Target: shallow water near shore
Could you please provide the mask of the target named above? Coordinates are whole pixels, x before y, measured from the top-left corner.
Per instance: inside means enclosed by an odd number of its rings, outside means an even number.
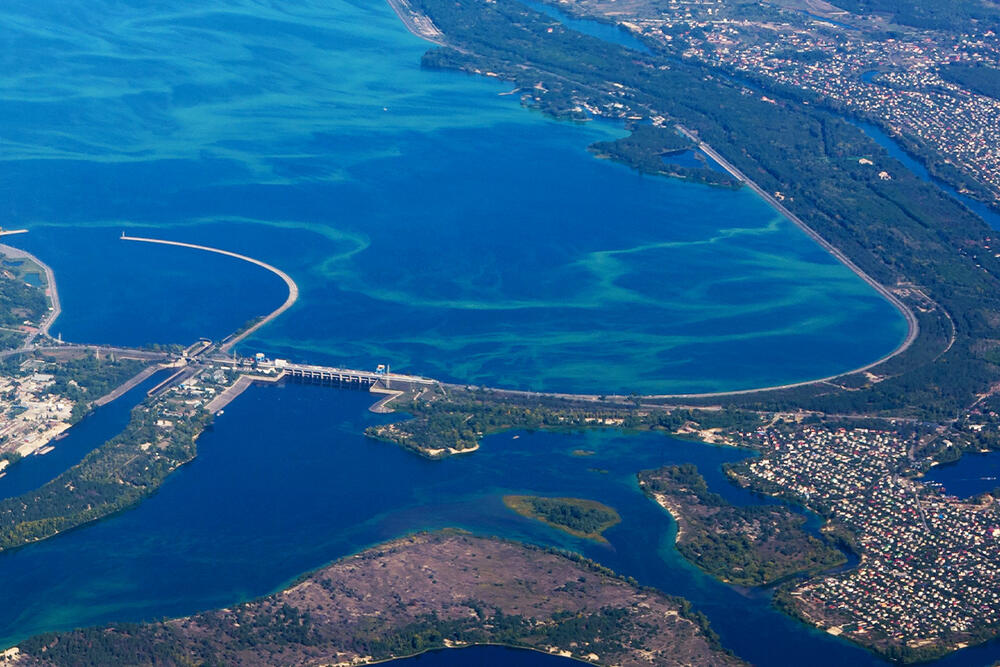
[[[280,281],[232,261],[174,248],[145,248],[118,240],[120,231],[213,245],[258,257],[289,272],[303,289],[299,304],[241,348],[299,360],[365,368],[380,364],[445,380],[510,387],[601,393],[659,393],[736,389],[812,379],[856,368],[891,351],[905,335],[905,323],[892,307],[748,190],[736,192],[639,175],[586,153],[587,144],[623,133],[607,123],[563,124],[523,110],[505,84],[455,73],[419,69],[425,43],[409,34],[381,1],[292,3],[210,2],[194,8],[177,3],[95,2],[79,15],[54,0],[16,0],[0,10],[10,29],[2,54],[0,185],[5,225],[29,227],[17,241],[53,265],[65,293],[65,312],[55,327],[67,340],[122,343],[189,342],[201,335],[212,337],[281,301]]]
[[[563,391],[658,392],[734,389],[808,379],[858,367],[892,350],[905,334],[903,321],[886,302],[748,191],[734,192],[645,177],[588,155],[587,144],[622,134],[608,125],[557,123],[521,109],[506,84],[418,68],[426,44],[411,36],[382,2],[177,3],[97,0],[81,13],[54,0],[15,0],[0,8],[11,40],[1,51],[0,208],[8,225],[32,228],[16,241],[54,267],[65,307],[53,331],[72,341],[135,344],[217,339],[284,300],[284,284],[261,270],[209,254],[121,242],[120,231],[216,246],[260,258],[291,273],[303,292],[295,307],[240,348],[294,359],[364,368],[380,363],[446,380]],[[635,472],[668,463],[696,462],[713,490],[740,504],[762,501],[727,484],[718,466],[751,453],[674,440],[657,433],[506,433],[487,439],[478,453],[435,463],[359,435],[367,425],[389,419],[369,414],[369,395],[292,385],[251,388],[199,439],[200,454],[138,508],[12,553],[0,554],[0,646],[48,630],[193,613],[272,592],[329,561],[416,530],[450,527],[576,550],[648,585],[686,597],[709,616],[725,645],[756,664],[880,664],[859,648],[805,628],[770,608],[767,593],[738,591],[704,576],[676,554],[670,517],[637,490]],[[608,503],[623,515],[604,546],[581,541],[509,512],[500,500],[505,493],[582,496]],[[428,654],[399,665],[450,665],[470,656],[504,665],[506,648]],[[593,457],[573,457],[574,449],[595,450]]]
[[[673,524],[668,515],[639,491],[634,473],[667,463],[696,462],[712,489],[737,503],[762,501],[725,482],[720,464],[749,456],[751,452],[673,439],[659,433],[622,434],[618,430],[580,433],[512,432],[487,438],[478,452],[436,463],[359,435],[365,426],[386,419],[368,412],[369,394],[292,384],[278,387],[254,387],[232,404],[199,442],[199,458],[170,477],[159,492],[134,510],[0,557],[5,603],[0,606],[0,645],[42,631],[108,622],[157,618],[219,607],[280,589],[300,574],[374,544],[417,530],[450,527],[578,551],[641,582],[686,597],[709,616],[726,645],[757,664],[791,664],[818,650],[864,662],[864,652],[803,628],[769,608],[766,596],[745,594],[707,578],[678,556],[672,545]],[[503,505],[502,496],[509,493],[585,497],[605,503],[619,511],[623,522],[607,531],[608,546],[578,539],[512,512]],[[773,640],[765,650],[755,638],[762,634]],[[590,457],[573,456],[578,448],[596,452]]]

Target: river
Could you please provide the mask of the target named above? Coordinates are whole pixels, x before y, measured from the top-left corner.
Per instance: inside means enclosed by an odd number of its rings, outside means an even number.
[[[523,110],[498,82],[419,69],[424,43],[408,33],[384,3],[305,0],[295,3],[210,0],[193,7],[173,0],[96,0],[80,11],[57,0],[11,0],[0,9],[7,30],[0,80],[2,210],[9,224],[32,229],[17,241],[54,266],[65,310],[53,330],[68,340],[133,344],[217,337],[282,302],[284,285],[266,273],[224,258],[119,241],[120,231],[201,243],[258,257],[291,273],[303,291],[295,307],[240,348],[296,359],[366,367],[388,361],[395,368],[458,381],[543,389],[610,391],[707,391],[783,383],[840,372],[879,357],[899,344],[906,326],[887,303],[748,190],[733,192],[636,174],[587,154],[588,143],[621,135],[613,126],[562,124]],[[726,646],[757,664],[879,664],[870,654],[773,611],[766,592],[743,592],[707,578],[676,554],[671,518],[637,490],[636,471],[669,463],[696,462],[714,490],[739,503],[760,501],[725,482],[719,466],[750,453],[681,441],[654,433],[507,433],[488,438],[474,455],[434,463],[360,436],[365,426],[387,419],[368,413],[369,395],[292,385],[253,388],[232,404],[199,442],[200,455],[136,509],[0,557],[0,645],[38,632],[190,613],[269,593],[329,561],[414,530],[451,526],[579,551],[641,582],[687,598],[708,615]],[[624,517],[603,546],[584,542],[511,513],[500,500],[505,493],[582,496],[614,505]],[[427,666],[473,654],[444,652],[419,658]],[[482,649],[483,660],[504,660],[504,649]],[[573,457],[574,449],[595,450],[593,457]]]

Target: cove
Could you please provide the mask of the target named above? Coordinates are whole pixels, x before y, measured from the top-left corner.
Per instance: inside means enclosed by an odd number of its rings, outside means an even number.
[[[890,352],[903,339],[906,325],[890,305],[750,192],[722,190],[638,174],[587,154],[587,144],[622,135],[620,127],[560,123],[522,109],[507,84],[419,67],[426,44],[408,33],[381,0],[280,3],[267,6],[245,0],[198,4],[98,0],[79,13],[54,0],[13,0],[0,10],[9,32],[0,70],[1,211],[10,224],[32,229],[17,241],[52,265],[67,297],[56,330],[67,340],[124,344],[190,342],[200,336],[218,338],[282,298],[280,282],[226,259],[186,255],[180,250],[142,248],[117,240],[121,232],[206,244],[260,258],[292,274],[303,293],[293,310],[243,344],[240,351],[348,367],[370,368],[378,363],[448,381],[544,390],[657,393],[731,390],[807,380],[851,370]]]
[[[966,452],[958,461],[933,468],[926,475],[925,482],[941,485],[943,491],[950,495],[966,498],[991,492],[1000,486],[1000,456],[995,452],[984,453]]]
[[[557,7],[533,0],[518,0],[523,4],[558,21],[566,27],[581,33],[589,35],[646,54],[652,53],[649,47],[627,29],[614,23],[606,23],[592,19],[574,17],[562,11]]]
[[[199,442],[199,457],[169,478],[160,491],[135,509],[0,557],[0,576],[5,583],[0,615],[0,646],[45,630],[182,615],[227,605],[284,588],[299,575],[367,547],[417,530],[449,527],[577,551],[643,583],[687,598],[708,616],[725,645],[756,665],[878,663],[862,650],[796,623],[770,607],[768,592],[737,590],[707,577],[680,557],[672,544],[676,527],[668,515],[639,491],[634,474],[644,468],[687,462],[698,465],[712,490],[739,504],[762,501],[726,482],[720,465],[749,456],[751,452],[674,439],[660,433],[587,432],[583,433],[515,432],[488,437],[477,453],[434,463],[358,434],[367,425],[385,419],[367,412],[369,395],[290,383],[280,387],[254,387],[232,404]],[[589,543],[515,514],[503,505],[502,496],[512,494],[588,497],[614,507],[624,520],[606,533],[609,545]],[[596,452],[590,457],[573,456],[578,448]]]
[[[676,526],[666,513],[640,492],[634,474],[644,468],[688,462],[698,465],[711,489],[737,505],[764,501],[726,481],[720,465],[752,455],[749,451],[678,440],[657,432],[627,434],[616,431],[505,433],[486,438],[479,452],[434,463],[358,434],[365,426],[386,419],[366,412],[371,398],[365,393],[291,384],[283,386],[250,388],[199,440],[199,457],[169,478],[160,491],[135,509],[0,557],[0,575],[5,583],[0,615],[0,646],[39,632],[118,621],[154,619],[225,606],[284,588],[299,575],[367,547],[418,530],[451,527],[579,552],[640,582],[686,598],[709,617],[723,644],[756,665],[871,665],[884,664],[861,649],[793,621],[770,607],[770,591],[735,589],[706,576],[680,557],[673,545]],[[592,498],[616,508],[624,520],[607,532],[608,546],[581,540],[508,511],[501,498],[507,493]],[[981,665],[1000,657],[996,643],[955,653],[940,664]],[[572,455],[578,448],[596,452],[587,458]]]
[[[0,499],[14,497],[36,489],[78,463],[91,451],[122,432],[128,423],[132,409],[146,397],[146,392],[168,376],[170,371],[162,371],[155,374],[111,403],[98,408],[68,430],[65,437],[52,443],[54,449],[46,455],[30,455],[9,468],[4,476],[0,478]]]

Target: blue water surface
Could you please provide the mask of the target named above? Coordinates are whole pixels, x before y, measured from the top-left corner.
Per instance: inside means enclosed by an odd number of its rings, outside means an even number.
[[[565,124],[522,110],[507,83],[419,68],[426,43],[409,34],[382,0],[277,2],[96,0],[79,12],[56,0],[13,0],[0,8],[6,31],[0,54],[0,211],[7,224],[32,229],[17,242],[52,264],[65,297],[65,311],[54,329],[68,340],[130,344],[216,338],[283,300],[282,282],[235,260],[118,240],[121,232],[211,244],[263,259],[291,273],[302,290],[295,308],[240,348],[301,360],[368,368],[378,363],[446,380],[503,386],[602,393],[658,393],[736,389],[823,377],[863,365],[891,351],[903,338],[906,324],[890,305],[747,189],[736,192],[640,175],[587,154],[587,144],[620,136],[623,130],[604,123]]]
[[[80,461],[89,452],[123,431],[128,423],[132,408],[146,397],[146,392],[167,376],[170,371],[164,371],[154,375],[108,405],[97,408],[83,420],[67,431],[64,437],[52,443],[54,450],[44,455],[31,455],[10,466],[0,480],[0,499],[8,498],[23,494],[40,487]]]
[[[935,467],[926,476],[924,481],[939,484],[947,494],[965,498],[991,492],[1000,486],[1000,453],[991,452],[987,453],[966,453],[956,462]]]
[[[578,551],[644,583],[687,598],[708,615],[727,646],[759,665],[800,663],[818,651],[838,660],[873,663],[864,651],[808,629],[771,608],[767,593],[747,593],[706,577],[678,555],[673,546],[674,525],[668,514],[640,492],[634,475],[641,469],[684,462],[696,462],[712,489],[737,503],[762,501],[725,481],[720,465],[749,456],[752,452],[673,439],[659,433],[625,434],[614,430],[576,434],[512,432],[486,438],[479,452],[435,462],[360,435],[365,426],[388,419],[368,412],[369,394],[293,384],[279,387],[254,387],[233,404],[199,440],[199,457],[170,477],[158,493],[133,510],[0,557],[0,578],[5,584],[0,614],[0,646],[41,631],[116,621],[151,619],[222,607],[280,589],[302,573],[366,547],[413,531],[450,527]],[[618,509],[623,521],[606,532],[607,545],[581,540],[509,511],[501,500],[506,493],[592,498]],[[579,448],[595,452],[592,456],[573,456]]]
[[[378,0],[300,0],[296,2],[93,0],[84,7],[54,0],[12,0],[0,7],[5,33],[0,48],[0,209],[8,225],[31,227],[18,241],[55,268],[65,309],[54,329],[70,341],[134,344],[218,338],[283,301],[284,285],[274,276],[231,258],[119,240],[121,231],[217,246],[261,258],[288,271],[302,288],[299,303],[240,348],[305,360],[363,367],[389,361],[394,368],[465,382],[564,390],[668,392],[741,388],[820,377],[863,365],[896,347],[905,324],[886,302],[749,191],[734,192],[643,176],[588,155],[586,145],[623,134],[608,125],[558,123],[521,109],[506,84],[418,67],[427,44],[407,33],[391,10]],[[369,395],[290,385],[252,388],[199,439],[200,455],[136,509],[0,557],[0,646],[47,630],[192,613],[267,594],[330,561],[415,530],[450,527],[578,551],[642,582],[687,598],[708,615],[725,645],[756,664],[879,665],[862,649],[805,627],[770,608],[769,592],[738,591],[699,573],[673,549],[674,523],[635,484],[636,471],[669,463],[695,462],[712,488],[738,504],[761,501],[727,483],[720,466],[751,453],[675,440],[656,433],[507,433],[487,438],[478,453],[434,463],[360,435],[366,426],[391,418],[368,413]],[[612,504],[624,517],[603,545],[582,541],[512,513],[501,502],[505,493],[581,496]],[[549,657],[469,648],[416,658],[426,664],[478,656],[519,665]],[[998,656],[992,645],[962,652],[947,664],[980,664]]]

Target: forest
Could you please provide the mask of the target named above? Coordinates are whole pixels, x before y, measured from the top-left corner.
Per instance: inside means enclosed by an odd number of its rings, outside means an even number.
[[[1000,100],[1000,70],[984,64],[973,64],[953,63],[939,69],[939,74],[945,79],[962,86],[976,93]]]
[[[725,581],[748,586],[766,585],[796,574],[814,574],[845,563],[846,557],[833,546],[810,535],[803,529],[804,517],[781,505],[734,506],[718,494],[710,492],[704,478],[691,463],[638,473],[640,487],[652,498],[669,509],[679,526],[677,548],[682,555],[705,572]]]
[[[503,500],[506,506],[521,515],[536,519],[577,536],[595,540],[603,541],[602,535],[604,531],[620,522],[621,518],[614,509],[595,501],[576,498],[552,498],[532,496],[506,495]]]
[[[44,539],[64,531],[107,516],[135,504],[153,492],[173,470],[194,457],[196,452],[195,440],[208,420],[208,414],[199,414],[191,418],[177,419],[168,436],[156,425],[162,417],[162,411],[146,404],[141,404],[133,410],[130,422],[124,432],[91,452],[79,463],[43,486],[20,496],[0,500],[0,552]]]
[[[924,0],[833,0],[833,4],[852,13],[864,15],[875,14],[887,16],[894,23],[918,28],[957,31],[965,31],[975,28],[983,31],[1000,27],[1000,8],[996,4],[982,0],[935,0],[931,2]]]

